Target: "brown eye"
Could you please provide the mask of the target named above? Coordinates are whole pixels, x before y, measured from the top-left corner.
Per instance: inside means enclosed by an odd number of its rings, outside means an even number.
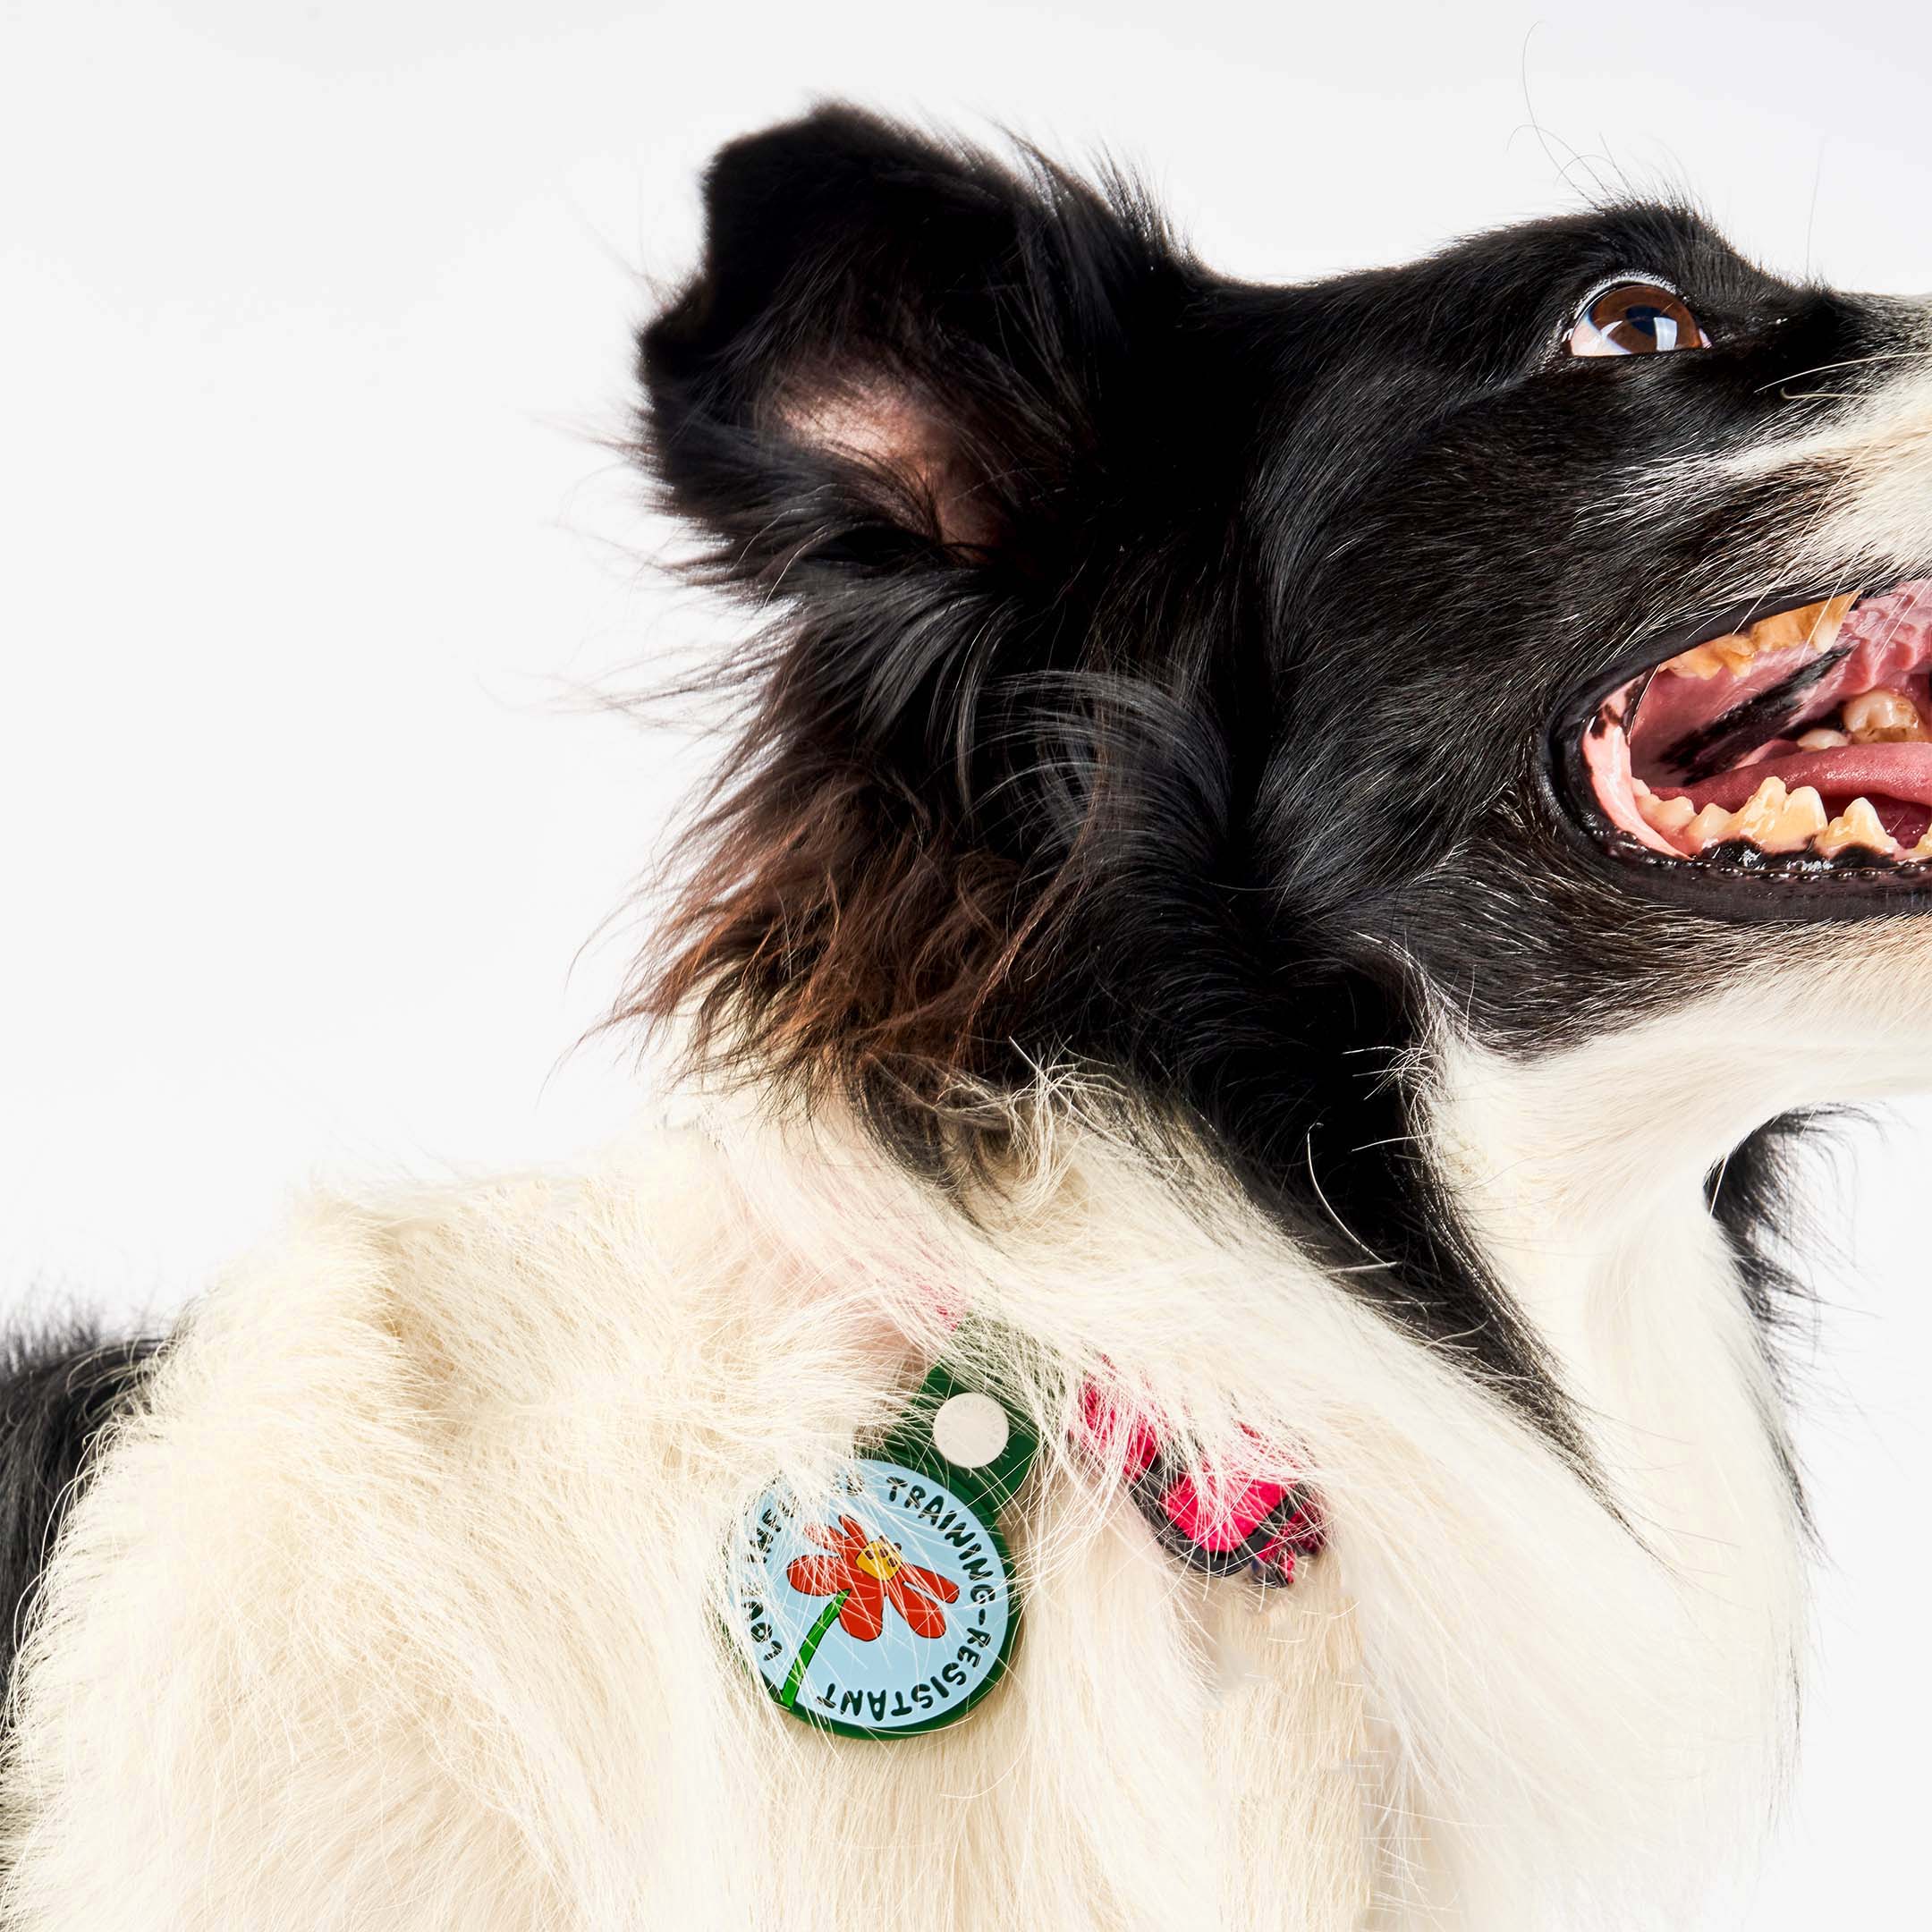
[[[1573,356],[1648,354],[1707,346],[1707,339],[1684,301],[1672,290],[1655,284],[1631,281],[1616,283],[1593,296],[1571,330],[1564,345]]]

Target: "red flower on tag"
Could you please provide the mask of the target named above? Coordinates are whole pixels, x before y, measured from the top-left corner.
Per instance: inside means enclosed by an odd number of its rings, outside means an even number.
[[[806,1525],[806,1534],[831,1554],[798,1555],[787,1566],[786,1576],[792,1588],[805,1595],[828,1597],[845,1592],[836,1619],[847,1636],[867,1642],[877,1639],[883,1628],[885,1606],[889,1602],[916,1635],[927,1638],[943,1637],[947,1625],[940,1604],[955,1602],[959,1586],[943,1575],[906,1562],[899,1545],[882,1537],[872,1537],[851,1516],[841,1515],[836,1532],[815,1524]]]

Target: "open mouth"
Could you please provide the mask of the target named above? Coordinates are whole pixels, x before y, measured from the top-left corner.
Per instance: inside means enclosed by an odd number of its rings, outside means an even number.
[[[1623,681],[1565,723],[1572,779],[1588,825],[1614,856],[1670,869],[1707,869],[1796,879],[1852,878],[1932,886],[1932,578],[1868,594],[1852,592],[1776,609],[1717,635],[1706,636]]]

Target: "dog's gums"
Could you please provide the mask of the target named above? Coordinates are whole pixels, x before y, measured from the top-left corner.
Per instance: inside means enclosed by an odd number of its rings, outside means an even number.
[[[1629,856],[1796,874],[1893,874],[1922,882],[1932,861],[1932,578],[1871,594],[1850,592],[1773,613],[1727,634],[1701,641],[1628,680],[1602,700],[1581,735],[1580,758],[1612,850]]]

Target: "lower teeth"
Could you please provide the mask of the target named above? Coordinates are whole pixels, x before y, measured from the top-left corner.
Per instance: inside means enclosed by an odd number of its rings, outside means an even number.
[[[1813,843],[1813,849],[1825,857],[1833,857],[1852,846],[1864,846],[1885,855],[1895,855],[1898,850],[1895,842],[1887,834],[1869,801],[1861,797],[1853,801],[1840,816],[1833,819]]]
[[[1861,796],[1852,800],[1836,818],[1828,816],[1818,791],[1809,785],[1789,792],[1781,779],[1769,775],[1735,813],[1713,803],[1698,809],[1687,797],[1658,798],[1641,779],[1633,783],[1639,808],[1648,825],[1693,857],[1712,847],[1741,839],[1771,854],[1787,854],[1809,851],[1826,859],[1857,846],[1887,858],[1914,860],[1932,857],[1932,828],[1908,852],[1887,833],[1870,801]]]

